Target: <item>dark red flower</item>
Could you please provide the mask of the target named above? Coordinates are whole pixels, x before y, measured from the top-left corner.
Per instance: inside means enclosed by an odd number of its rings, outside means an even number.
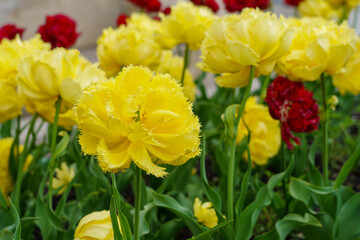
[[[161,11],[166,15],[169,15],[171,12],[171,8],[170,7],[167,7]]]
[[[270,4],[270,0],[223,0],[224,3],[227,10],[227,11],[231,12],[240,11],[244,8],[248,7],[250,8],[254,8],[258,7],[261,9],[266,9],[268,8]]]
[[[125,14],[120,14],[117,19],[117,26],[123,25],[127,25],[127,19],[129,16]]]
[[[141,8],[142,8],[149,12],[154,12],[160,11],[161,7],[161,2],[158,0],[127,0],[134,4]]]
[[[268,86],[266,99],[265,100],[268,105],[271,116],[275,119],[281,120],[281,130],[282,138],[290,150],[293,146],[290,140],[293,140],[296,144],[300,145],[300,139],[294,136],[291,131],[299,133],[304,132],[309,132],[318,129],[319,117],[319,108],[316,101],[313,97],[313,93],[305,89],[303,83],[291,81],[282,76],[279,76]]]
[[[19,34],[21,38],[24,30],[25,29],[16,27],[17,26],[12,24],[8,24],[3,26],[0,29],[0,42],[5,38],[10,39],[10,40],[15,38],[17,34]]]
[[[298,6],[300,2],[304,1],[302,0],[284,0],[284,2],[288,5],[294,6]]]
[[[191,2],[192,2],[196,5],[200,6],[201,5],[209,7],[212,11],[216,13],[219,9],[219,6],[215,0],[191,0]]]
[[[48,16],[47,15],[45,24],[39,27],[38,32],[42,36],[43,41],[51,43],[52,48],[61,47],[68,48],[74,44],[78,37],[79,37],[80,33],[76,32],[76,22],[72,19],[65,15],[57,14],[58,15]]]

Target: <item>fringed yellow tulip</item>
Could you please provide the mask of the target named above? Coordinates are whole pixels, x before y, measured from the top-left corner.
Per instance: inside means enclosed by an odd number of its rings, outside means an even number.
[[[215,79],[218,85],[224,87],[231,87],[233,88],[246,86],[248,83],[251,65],[256,67],[256,72],[267,75],[271,73],[277,60],[287,51],[290,46],[292,39],[292,30],[288,28],[282,16],[278,19],[275,14],[265,13],[257,9],[244,9],[240,15],[231,15],[225,16],[215,21],[208,31],[201,47],[203,62],[197,65],[202,69],[217,74],[222,74]]]
[[[325,19],[338,21],[341,15],[341,9],[337,9],[332,6],[328,1],[324,0],[305,0],[299,3],[298,9],[301,16],[316,17],[320,17]]]
[[[76,123],[72,109],[77,99],[82,93],[83,89],[93,83],[105,78],[105,74],[95,65],[90,64],[85,58],[81,57],[77,50],[67,50],[62,48],[58,48],[51,51],[44,51],[34,56],[24,58],[19,67],[18,90],[20,97],[24,103],[28,112],[33,114],[36,112],[50,123],[54,122],[55,108],[55,103],[60,96],[62,98],[58,125],[69,128]]]
[[[251,97],[246,101],[245,109],[239,124],[236,142],[239,144],[243,138],[248,136],[250,131],[251,135],[249,145],[250,154],[252,163],[258,165],[265,165],[268,161],[269,158],[274,157],[278,153],[281,143],[281,134],[279,125],[278,121],[272,118],[267,107],[263,105],[256,103],[256,97]],[[248,161],[248,155],[246,151],[244,154],[244,158]]]
[[[4,82],[4,83],[0,81],[0,94],[1,98],[0,105],[0,123],[2,123],[21,115],[22,111],[21,112],[22,108],[23,105],[20,99],[14,86],[10,84]]]
[[[81,132],[79,139],[83,152],[92,155],[97,155],[100,167],[105,171],[117,172],[127,169],[132,161],[140,168],[157,177],[162,177],[167,174],[164,167],[156,166],[160,164],[180,165],[199,154],[199,138],[200,124],[198,119],[192,112],[191,105],[185,96],[182,89],[175,79],[168,75],[159,74],[155,75],[147,68],[130,66],[124,69],[115,79],[92,86],[86,91],[79,101],[76,110],[79,120],[79,128]]]

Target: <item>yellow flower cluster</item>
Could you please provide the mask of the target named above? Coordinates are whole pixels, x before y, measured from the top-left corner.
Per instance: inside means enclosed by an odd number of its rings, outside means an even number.
[[[180,86],[170,75],[154,74],[147,68],[130,66],[126,68],[114,79],[89,87],[80,99],[76,107],[81,135],[79,139],[83,152],[92,155],[97,155],[100,167],[105,171],[118,172],[128,168],[132,160],[140,168],[157,177],[162,177],[166,175],[165,168],[156,165],[163,163],[173,165],[180,165],[199,154],[199,138],[200,124],[198,119],[192,112],[191,105],[184,95]]]
[[[288,28],[283,17],[278,18],[275,14],[262,12],[258,9],[244,9],[240,15],[227,15],[217,20],[211,25],[201,46],[202,56],[203,62],[197,66],[206,71],[222,75],[216,78],[217,85],[224,87],[241,87],[246,86],[248,82],[251,65],[256,67],[257,72],[267,76],[272,72],[276,62],[289,48],[292,40],[292,30]]]
[[[290,79],[296,81],[316,81],[324,71],[330,74],[335,74],[342,70],[342,69],[356,50],[356,44],[358,39],[354,29],[349,28],[346,23],[341,24],[340,26],[333,22],[318,18],[304,18],[300,19],[291,19],[287,22],[295,29],[295,36],[289,50],[278,62],[278,73],[284,74]]]
[[[265,165],[268,161],[269,158],[274,157],[278,153],[281,143],[281,134],[280,130],[279,121],[273,119],[271,116],[267,107],[263,105],[256,103],[256,97],[250,97],[247,101],[245,106],[245,110],[239,123],[237,137],[236,141],[238,145],[243,138],[249,136],[249,130],[251,135],[249,145],[250,154],[252,163],[258,165]],[[248,155],[246,151],[243,156],[245,160],[248,160]]]
[[[195,198],[194,205],[193,204],[194,216],[199,220],[197,221],[209,228],[213,228],[213,227],[217,226],[218,220],[218,218],[215,211],[212,207],[212,203],[210,202],[208,202],[202,203],[199,198]]]
[[[93,212],[87,215],[81,219],[75,231],[74,240],[114,240],[114,236],[111,219],[109,211],[103,210],[104,211]],[[120,229],[120,224],[119,227]]]
[[[69,50],[62,48],[57,48],[50,51],[43,51],[36,55],[26,57],[21,61],[19,66],[18,89],[19,94],[28,112],[33,114],[37,113],[49,122],[53,124],[55,112],[55,104],[59,97],[61,97],[61,104],[58,125],[69,128],[76,123],[72,109],[77,99],[82,93],[82,91],[92,83],[101,80],[105,78],[105,74],[95,65],[90,64],[85,58],[81,57],[77,50]]]
[[[198,50],[205,36],[205,33],[214,20],[215,18],[214,14],[209,8],[201,6],[196,6],[191,2],[179,1],[176,6],[171,7],[171,13],[168,15],[161,14],[160,16],[164,30],[165,28],[164,32],[171,36],[174,40],[176,44],[184,43],[189,44],[189,48],[192,50]]]
[[[13,143],[14,139],[12,138],[3,138],[5,139],[0,139],[0,190],[5,197],[6,198],[12,190],[13,188],[13,181],[10,173],[9,164],[11,147]],[[29,155],[26,159],[24,165],[23,170],[26,170],[33,159],[31,155]],[[19,152],[20,154],[23,150],[23,146],[21,144],[19,148]]]

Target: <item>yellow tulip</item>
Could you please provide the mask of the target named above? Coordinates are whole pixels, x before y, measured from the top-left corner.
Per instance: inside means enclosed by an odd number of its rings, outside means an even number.
[[[170,75],[154,74],[147,68],[131,66],[126,68],[114,79],[90,87],[79,100],[78,104],[75,109],[79,120],[79,128],[81,132],[79,142],[84,153],[98,156],[99,165],[105,171],[115,172],[127,170],[132,160],[140,168],[157,177],[162,177],[167,174],[164,167],[156,166],[160,164],[180,165],[199,154],[199,138],[200,124],[198,119],[192,112],[191,105],[185,96],[181,87]]]
[[[159,66],[155,69],[156,72],[163,73],[167,73],[169,74],[178,81],[180,81],[182,74],[182,70],[184,62],[183,58],[178,56],[173,56],[171,51],[163,51],[161,57]],[[183,85],[184,92],[186,97],[191,101],[194,101],[196,96],[196,86],[193,80],[193,77],[188,69],[186,69],[185,74]]]
[[[316,81],[324,71],[330,74],[338,73],[344,66],[355,51],[356,37],[355,31],[349,28],[345,22],[339,26],[334,22],[319,18],[304,18],[299,20],[292,19],[288,21],[295,29],[295,37],[288,52],[277,62],[277,73],[286,75],[290,79],[296,81]]]
[[[358,42],[357,45],[357,52],[351,57],[344,70],[334,75],[333,76],[333,82],[334,86],[338,88],[341,94],[346,94],[344,93],[348,92],[355,95],[360,94],[360,42]]]
[[[69,128],[75,124],[75,118],[72,109],[77,99],[81,95],[83,90],[91,84],[105,78],[105,74],[95,65],[90,64],[87,60],[83,58],[77,50],[70,50],[58,48],[51,51],[44,51],[36,55],[27,57],[21,61],[19,66],[18,89],[19,94],[26,107],[27,111],[33,114],[36,112],[50,123],[53,123],[55,112],[55,103],[60,96],[62,98],[58,125]]]
[[[246,103],[244,112],[240,121],[238,129],[236,141],[238,145],[244,137],[248,136],[250,131],[251,135],[249,145],[250,154],[252,163],[258,165],[265,165],[268,161],[269,158],[274,157],[278,153],[281,143],[281,134],[280,130],[279,121],[273,119],[269,112],[268,107],[256,103],[256,97],[250,97]],[[248,155],[246,151],[243,156],[245,160],[248,160]]]
[[[187,2],[179,1],[176,5],[171,7],[171,13],[168,15],[160,14],[162,24],[164,28],[164,33],[169,36],[170,36],[175,40],[174,44],[188,43],[191,50],[198,50],[202,41],[205,37],[205,33],[212,23],[214,19],[214,15],[212,11],[208,8],[203,6],[196,6],[191,2]]]
[[[12,138],[3,138],[5,139],[0,139],[0,190],[5,197],[6,198],[8,197],[13,188],[13,181],[10,172],[9,166],[9,162],[11,147],[13,143],[14,139]],[[29,155],[26,159],[24,165],[23,170],[26,170],[33,159],[31,155]],[[20,145],[19,150],[20,154],[22,152],[24,147]],[[16,150],[15,153],[16,155]]]
[[[104,211],[93,212],[87,215],[81,219],[75,231],[74,240],[114,240],[114,236],[113,231],[111,219],[109,211],[103,210]],[[120,224],[119,227],[120,229]]]
[[[56,174],[56,177],[53,178],[52,187],[54,189],[58,189],[56,188],[62,187],[57,193],[57,195],[61,195],[66,189],[68,185],[73,179],[75,175],[74,166],[71,166],[69,170],[69,168],[65,162],[62,162],[60,168],[56,168],[55,170]]]
[[[0,105],[0,123],[2,123],[21,115],[22,111],[21,112],[22,108],[23,105],[18,95],[14,86],[4,82],[3,84],[0,80],[0,94],[1,98]]]
[[[208,202],[202,203],[199,198],[195,198],[194,205],[193,204],[194,215],[198,220],[198,222],[209,228],[213,228],[213,227],[217,226],[218,222],[218,218],[215,211],[212,207],[212,203],[210,202]]]
[[[275,63],[289,48],[292,40],[292,30],[288,28],[282,16],[278,19],[275,14],[268,13],[263,12],[258,9],[244,9],[240,15],[228,15],[214,21],[207,33],[205,38],[201,46],[202,58],[203,62],[198,64],[198,68],[217,74],[221,74],[221,76],[217,77],[216,81],[219,86],[236,88],[246,86],[248,82],[250,71],[250,65],[255,66],[257,72],[266,75],[270,74],[273,70]]]
[[[114,77],[120,72],[123,67],[131,65],[154,67],[158,65],[161,52],[161,48],[156,42],[154,36],[150,32],[143,29],[139,29],[138,27],[121,25],[118,29],[109,28],[104,30],[102,35],[97,42],[97,54],[99,61],[99,65],[106,73],[108,77]]]
[[[328,1],[324,0],[303,0],[298,6],[298,10],[301,16],[316,17],[321,17],[325,19],[333,20],[338,21],[341,15],[342,11],[341,9],[337,9],[332,6]]]

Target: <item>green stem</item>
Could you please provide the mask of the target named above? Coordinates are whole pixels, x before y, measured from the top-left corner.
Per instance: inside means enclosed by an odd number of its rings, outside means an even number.
[[[327,186],[328,184],[328,175],[329,177],[328,168],[328,120],[327,95],[327,91],[324,72],[320,78],[321,85],[322,91],[323,112],[322,123],[322,134],[323,154],[322,161],[323,175],[324,185]]]
[[[350,10],[350,9],[345,6],[347,5],[343,5],[342,7],[343,9],[342,14],[338,22],[339,25],[343,23],[343,21],[347,20]]]
[[[234,205],[233,207],[234,200],[233,196],[234,188],[234,182],[235,166],[236,144],[236,135],[239,122],[246,103],[248,96],[249,98],[252,83],[254,77],[255,69],[252,65],[250,71],[249,81],[242,99],[241,104],[238,111],[237,116],[235,123],[235,135],[233,139],[231,139],[231,144],[230,142],[231,149],[228,168],[227,190],[227,216],[229,220],[233,219],[234,213]]]
[[[20,198],[21,186],[23,178],[23,166],[26,158],[28,154],[28,147],[29,137],[34,128],[36,119],[38,115],[34,114],[32,120],[31,118],[29,129],[27,133],[24,145],[24,148],[22,152],[19,157],[19,162],[17,172],[17,176],[14,191],[14,204],[17,209],[19,213],[19,215],[21,215],[20,206]],[[18,122],[18,127],[20,130],[20,122]],[[17,152],[18,150],[19,146],[18,148],[17,146]],[[17,120],[20,121],[20,119]],[[19,135],[18,138],[20,137]]]
[[[268,85],[269,85],[271,78],[270,74],[266,76],[263,82],[260,95],[260,103],[263,103],[266,97]]]
[[[287,167],[285,156],[285,145],[283,141],[281,141],[281,171],[284,173]],[[282,185],[284,194],[285,202],[285,215],[287,215],[288,209],[288,204],[287,200],[288,194],[287,196],[286,181],[285,177],[282,181]]]
[[[52,129],[51,144],[51,156],[49,166],[50,171],[49,174],[49,180],[48,195],[48,199],[51,210],[52,208],[52,187],[53,177],[56,165],[56,157],[55,155],[57,134],[58,124],[58,120],[60,111],[61,103],[61,98],[59,95],[58,99],[55,104],[55,112],[54,121]]]
[[[190,52],[189,50],[189,46],[187,43],[185,46],[184,59],[184,63],[182,71],[181,80],[181,85],[182,87],[184,82],[186,70],[188,66],[189,52]]]
[[[136,185],[135,204],[135,215],[134,234],[134,240],[139,240],[139,223],[140,219],[141,201],[141,185],[142,181],[141,176],[142,178],[142,172],[140,168],[138,167],[136,167]]]

